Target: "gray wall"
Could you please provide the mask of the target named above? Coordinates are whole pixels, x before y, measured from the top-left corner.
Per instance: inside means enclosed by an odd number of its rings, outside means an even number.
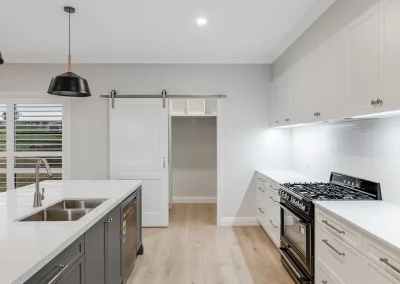
[[[287,70],[292,66],[298,62],[305,56],[316,48],[322,43],[338,32],[353,20],[374,5],[380,1],[378,0],[337,0],[306,32],[281,55],[273,64],[273,78],[277,77]]]
[[[270,65],[161,65],[130,65],[126,64],[112,65],[74,65],[74,71],[88,80],[92,91],[92,97],[86,98],[72,99],[71,128],[71,162],[73,179],[109,179],[108,100],[100,99],[99,95],[114,89],[122,93],[159,93],[164,89],[175,93],[196,92],[200,93],[213,92],[222,92],[228,96],[222,103],[223,110],[221,120],[223,194],[222,215],[227,217],[242,216],[254,216],[254,194],[248,190],[255,169],[268,167],[272,164],[276,167],[289,165],[288,155],[283,158],[284,149],[280,152],[275,150],[271,156],[265,148],[267,128],[267,93],[270,74]],[[0,91],[46,91],[51,77],[65,71],[67,65],[35,64],[5,64],[0,67]]]
[[[171,122],[172,156],[173,192],[173,198],[197,199],[195,198],[215,198],[217,195],[217,122],[215,117],[194,118],[190,117],[173,117]]]

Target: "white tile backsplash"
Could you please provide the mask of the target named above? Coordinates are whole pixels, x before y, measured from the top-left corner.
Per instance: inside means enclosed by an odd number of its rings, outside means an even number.
[[[328,181],[331,172],[334,171],[367,179],[380,182],[384,200],[400,205],[400,118],[385,118],[387,119],[353,121],[331,124],[321,124],[299,128],[292,128],[292,168],[297,171]]]

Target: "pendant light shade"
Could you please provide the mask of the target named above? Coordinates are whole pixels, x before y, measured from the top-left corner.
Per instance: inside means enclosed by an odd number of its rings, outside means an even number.
[[[87,80],[84,79],[76,74],[72,72],[66,72],[62,74],[55,77],[51,80],[48,92],[49,94],[61,96],[78,97],[86,97],[91,96],[89,86]]]
[[[52,78],[49,86],[48,93],[54,95],[60,96],[75,97],[87,97],[91,95],[88,83],[85,79],[72,72],[71,63],[71,58],[70,45],[71,41],[70,30],[71,32],[70,23],[70,15],[76,11],[73,7],[66,6],[63,10],[69,14],[69,44],[68,67],[67,72]]]
[[[0,53],[0,65],[4,63],[4,62],[1,52]]]

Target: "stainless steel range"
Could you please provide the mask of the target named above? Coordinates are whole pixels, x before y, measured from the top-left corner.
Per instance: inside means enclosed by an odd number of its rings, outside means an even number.
[[[296,283],[314,283],[314,206],[313,201],[324,200],[382,200],[380,184],[378,183],[332,172],[329,183],[288,183],[281,185],[279,192],[281,199],[281,246],[280,250],[283,264]]]

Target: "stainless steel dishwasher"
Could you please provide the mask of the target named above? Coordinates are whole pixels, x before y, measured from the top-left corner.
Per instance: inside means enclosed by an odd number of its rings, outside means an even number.
[[[134,266],[137,256],[137,247],[138,241],[140,237],[139,232],[141,232],[141,224],[138,224],[138,214],[141,215],[141,212],[138,212],[138,197],[141,197],[136,193],[134,193],[123,202],[123,206],[122,239],[122,251],[123,273],[123,277],[125,284]]]

